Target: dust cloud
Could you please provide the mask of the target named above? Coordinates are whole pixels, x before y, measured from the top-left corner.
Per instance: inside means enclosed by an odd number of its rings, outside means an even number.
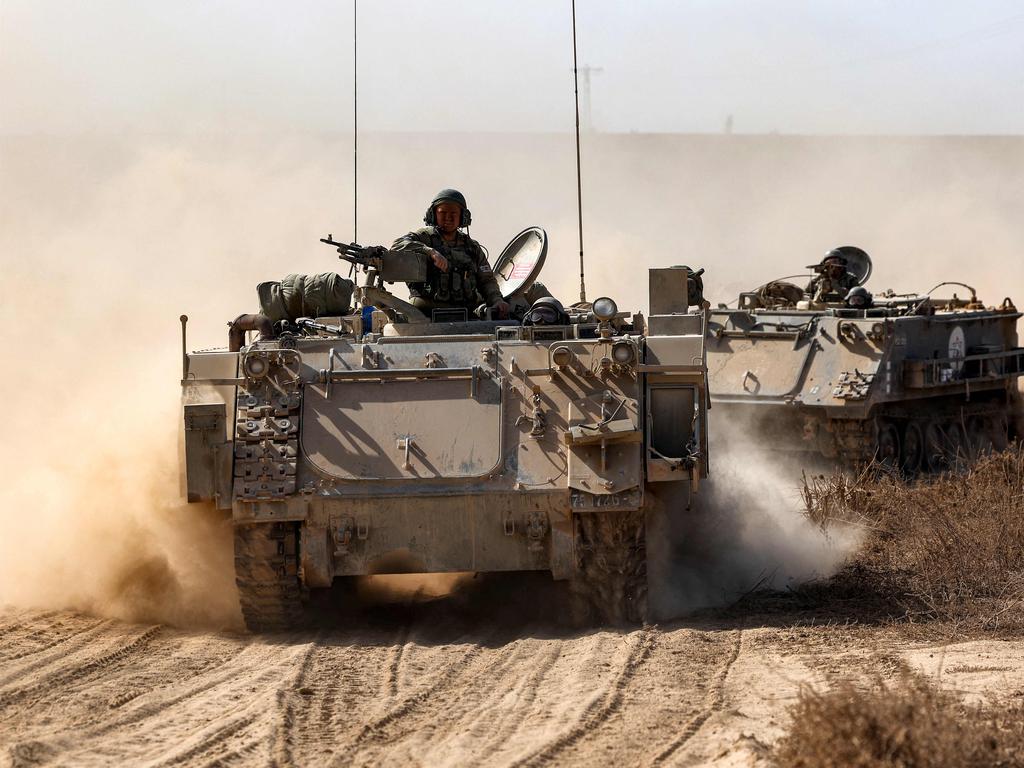
[[[857,549],[862,539],[861,530],[836,523],[826,532],[806,518],[799,491],[804,459],[770,450],[771,437],[754,425],[727,420],[712,409],[710,420],[712,475],[701,486],[684,515],[682,529],[672,553],[673,566],[659,601],[659,612],[672,617],[703,608],[731,605],[750,593],[760,590],[785,590],[834,574]],[[767,443],[753,444],[751,438],[763,435]]]
[[[188,313],[191,349],[224,345],[227,319],[255,308],[255,283],[291,272],[345,271],[318,236],[353,237],[350,136],[203,136],[0,137],[0,261],[6,289],[0,316],[7,339],[0,387],[7,437],[0,446],[5,475],[0,488],[0,603],[83,609],[121,618],[211,627],[238,627],[228,525],[221,514],[180,501],[177,474],[179,314]],[[1024,140],[1009,138],[854,138],[595,135],[584,143],[584,196],[589,298],[610,293],[622,308],[646,309],[646,267],[683,263],[706,267],[707,296],[713,303],[729,301],[739,290],[797,271],[837,243],[860,244],[876,258],[872,287],[922,291],[947,278],[976,284],[989,304],[1024,286],[1024,263],[1018,258],[1022,201],[1016,191],[1024,166]],[[426,202],[442,186],[463,188],[474,214],[473,234],[495,253],[525,225],[544,225],[552,241],[542,280],[568,302],[578,295],[574,160],[571,136],[520,134],[377,134],[361,138],[359,240],[382,244],[418,225]],[[724,513],[706,514],[707,540],[723,541],[713,593],[732,592],[769,573],[780,583],[830,568],[834,554],[796,525],[771,469],[738,457],[715,456],[715,484],[702,491]],[[754,498],[759,513],[744,516]]]

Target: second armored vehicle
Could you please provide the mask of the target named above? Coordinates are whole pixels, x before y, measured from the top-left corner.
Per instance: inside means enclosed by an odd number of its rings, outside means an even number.
[[[1008,297],[998,307],[986,307],[971,286],[946,282],[924,295],[868,294],[863,286],[872,271],[870,257],[860,249],[848,246],[832,251],[831,257],[846,264],[851,283],[861,287],[828,296],[827,274],[806,288],[778,280],[740,295],[735,310],[722,305],[709,313],[707,354],[711,397],[717,423],[740,429],[752,441],[774,450],[809,451],[850,465],[875,460],[908,473],[940,471],[992,449],[1001,449],[1015,433],[1013,410],[1018,378],[1024,371],[1024,350],[1019,346],[1016,325],[1021,315]],[[932,293],[949,285],[970,295],[938,298]]]

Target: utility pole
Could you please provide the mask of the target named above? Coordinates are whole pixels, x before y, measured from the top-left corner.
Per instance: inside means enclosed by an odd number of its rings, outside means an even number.
[[[593,127],[591,105],[591,73],[597,74],[603,72],[603,68],[584,65],[579,68],[579,72],[582,76],[583,96],[584,107],[583,110],[583,130],[588,133],[593,132]]]

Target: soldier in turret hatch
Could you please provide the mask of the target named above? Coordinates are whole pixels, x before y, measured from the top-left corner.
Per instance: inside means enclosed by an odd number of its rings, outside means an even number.
[[[812,301],[826,303],[843,301],[851,289],[859,285],[859,281],[855,275],[847,270],[848,260],[834,250],[828,253],[819,264],[808,266],[818,273],[809,283],[804,292]]]
[[[395,250],[408,250],[422,254],[427,261],[427,282],[409,284],[411,303],[428,314],[434,308],[466,308],[471,313],[482,303],[486,303],[502,318],[507,317],[510,307],[504,300],[482,247],[463,230],[470,225],[472,218],[463,194],[453,189],[444,189],[435,196],[424,216],[425,226],[397,239],[391,247]]]

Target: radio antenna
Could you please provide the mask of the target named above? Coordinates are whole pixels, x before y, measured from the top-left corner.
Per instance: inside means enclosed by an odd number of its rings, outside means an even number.
[[[580,281],[580,302],[586,302],[584,259],[581,167],[579,91],[577,57],[575,0],[572,0],[573,60],[574,87],[575,99],[575,137],[577,188],[577,197],[579,240]]]
[[[353,0],[353,126],[353,242],[358,243],[358,115],[358,88],[357,67],[358,63],[357,50],[357,12],[358,0]]]

